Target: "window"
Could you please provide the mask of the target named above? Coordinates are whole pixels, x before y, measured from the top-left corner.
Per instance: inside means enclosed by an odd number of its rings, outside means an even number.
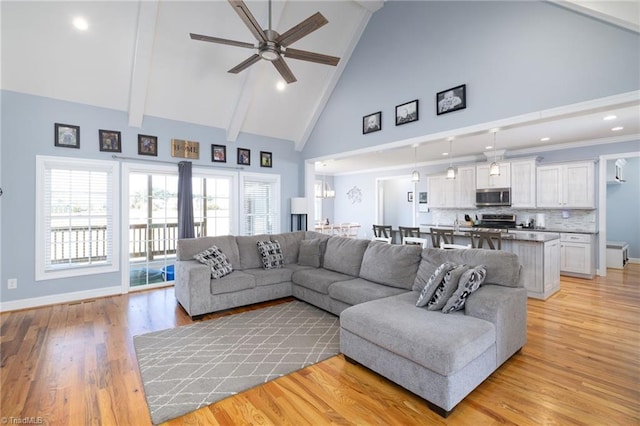
[[[272,234],[280,232],[280,214],[279,210],[280,202],[280,175],[262,174],[241,173],[241,207],[242,211],[241,226],[241,235]]]
[[[118,223],[119,211],[117,193],[119,186],[118,174],[119,166],[117,162],[42,156],[36,156],[37,177],[36,182],[36,280],[40,280],[93,274],[117,271],[119,262],[118,249]]]
[[[227,235],[232,234],[232,209],[232,199],[233,177],[220,175],[202,176],[199,175],[192,178],[193,207],[194,211],[194,220],[196,227],[195,233],[197,237],[202,236],[210,236]]]

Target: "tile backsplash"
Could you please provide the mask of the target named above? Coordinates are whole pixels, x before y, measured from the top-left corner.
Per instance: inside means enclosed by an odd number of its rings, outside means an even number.
[[[535,219],[537,214],[543,213],[545,216],[545,229],[557,231],[572,231],[597,232],[597,210],[546,210],[542,209],[522,210],[515,210],[507,207],[499,208],[473,209],[431,209],[432,216],[431,225],[453,225],[456,218],[463,223],[465,214],[470,215],[474,220],[476,215],[481,219],[483,214],[516,214],[516,224],[526,223],[531,218]]]

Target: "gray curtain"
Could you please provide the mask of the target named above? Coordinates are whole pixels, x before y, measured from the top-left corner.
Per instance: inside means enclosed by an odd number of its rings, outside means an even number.
[[[178,164],[179,168],[178,185],[178,239],[195,238],[193,209],[192,186],[192,163],[187,161],[183,161]]]

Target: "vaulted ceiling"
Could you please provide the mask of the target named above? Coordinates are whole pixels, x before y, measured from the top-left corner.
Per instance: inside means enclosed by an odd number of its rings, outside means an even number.
[[[329,23],[294,43],[290,47],[341,57],[336,67],[291,59],[285,60],[298,80],[279,92],[275,85],[283,79],[269,61],[262,60],[236,75],[226,72],[254,53],[250,49],[192,40],[189,32],[252,43],[256,40],[227,1],[176,1],[156,0],[134,1],[5,1],[1,2],[2,68],[1,85],[3,89],[126,111],[131,126],[141,127],[147,115],[226,129],[228,142],[235,141],[242,132],[294,141],[297,150],[302,149],[373,13],[384,5],[384,0],[300,0],[274,1],[272,7],[272,28],[282,33],[317,12],[325,16]],[[592,105],[579,114],[575,111],[565,112],[552,119],[504,123],[504,133],[499,134],[499,148],[525,151],[533,146],[565,144],[578,140],[610,139],[640,132],[638,103],[625,98],[616,103]],[[414,162],[412,143],[432,142],[420,146],[420,154],[432,159],[449,149],[448,137],[455,136],[454,153],[456,157],[477,158],[481,153],[463,148],[489,145],[486,128],[474,127],[443,135],[428,135],[422,140],[392,142],[381,148],[346,155],[325,170],[336,173],[376,167],[376,163],[392,166]],[[640,29],[637,2],[613,2],[554,2],[636,32]],[[268,27],[268,1],[254,0],[245,2],[262,28]],[[616,110],[625,130],[613,135],[608,124],[603,127],[601,117],[606,110]],[[79,15],[87,20],[88,28],[83,32],[71,24]],[[540,142],[541,136],[553,136],[552,141]],[[476,137],[473,143],[462,143]]]

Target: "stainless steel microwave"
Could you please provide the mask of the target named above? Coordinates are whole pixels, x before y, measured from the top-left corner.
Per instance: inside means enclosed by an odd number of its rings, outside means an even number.
[[[511,206],[510,188],[491,188],[489,189],[476,189],[476,207],[493,206]]]

